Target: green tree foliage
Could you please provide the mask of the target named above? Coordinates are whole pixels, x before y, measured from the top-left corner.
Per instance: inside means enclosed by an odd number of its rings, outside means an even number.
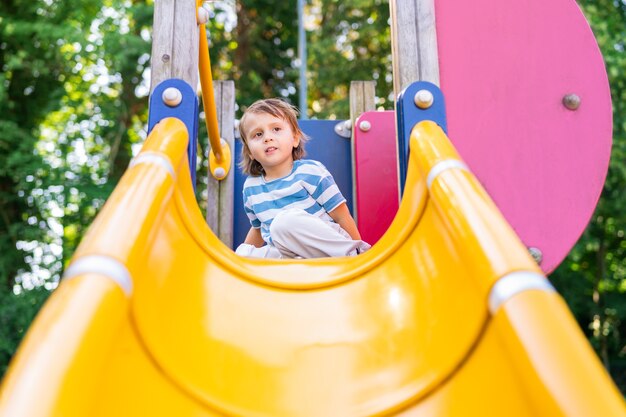
[[[389,8],[387,1],[349,0],[338,2],[334,0],[313,0],[307,3],[305,10],[305,26],[307,30],[308,57],[307,62],[309,116],[320,118],[349,118],[348,90],[351,80],[378,80],[379,105],[385,104],[392,89]],[[251,0],[237,3],[229,8],[229,3],[217,3],[211,5],[213,19],[209,22],[210,48],[214,79],[235,79],[237,94],[237,102],[243,109],[257,99],[276,96],[285,98],[293,103],[297,103],[300,90],[298,83],[299,66],[297,45],[298,27],[297,10],[293,2],[278,3],[267,0]],[[236,18],[229,20],[228,13],[234,14]]]
[[[390,95],[393,91],[389,16],[390,14],[388,2],[381,0],[347,0],[338,2],[334,0],[313,0],[308,10],[310,18],[307,23],[308,30],[309,56],[308,61],[309,95],[308,99],[311,116],[322,119],[330,118],[345,119],[349,118],[349,92],[350,82],[356,80],[376,80],[377,104],[392,110],[394,106],[393,99]]]
[[[57,239],[62,242],[62,260],[65,265],[95,215],[117,183],[128,165],[133,152],[132,147],[139,144],[145,137],[148,101],[147,97],[149,86],[143,76],[149,66],[150,32],[152,21],[152,5],[144,1],[124,2],[105,2],[94,17],[85,36],[84,43],[70,46],[74,55],[72,71],[65,84],[65,93],[60,109],[50,113],[43,123],[49,135],[40,139],[38,148],[48,165],[56,186],[55,191],[51,197],[55,201],[56,213],[50,213],[50,217],[54,217],[62,230]]]
[[[3,2],[0,6],[0,231],[0,320],[4,333],[0,334],[0,370],[5,368],[10,352],[14,351],[28,323],[43,301],[48,289],[54,288],[63,268],[87,228],[128,165],[134,145],[141,142],[146,120],[148,86],[143,75],[149,65],[150,33],[152,22],[152,1],[18,1]]]
[[[0,5],[0,67],[0,198],[0,223],[8,233],[0,233],[0,275],[6,287],[13,287],[14,278],[36,280],[25,284],[29,287],[42,284],[41,279],[55,281],[83,233],[125,170],[132,153],[131,146],[140,142],[146,119],[148,86],[143,81],[143,74],[149,64],[150,32],[152,21],[152,4],[145,1],[66,1],[62,2],[13,0]]]
[[[596,210],[583,236],[565,261],[551,276],[551,280],[567,301],[581,327],[585,332],[604,364],[620,387],[626,393],[626,241],[624,237],[626,225],[626,138],[626,5],[622,1],[604,0],[578,0],[591,25],[605,60],[612,92],[614,125],[613,146],[609,170],[603,192]]]
[[[231,79],[235,81],[237,93],[237,103],[244,108],[259,98],[278,96],[293,99],[296,95],[297,69],[293,67],[297,51],[297,10],[294,2],[277,2],[269,0],[250,0],[248,1],[237,1],[234,10],[236,17],[236,25],[228,27],[219,21],[211,23],[208,29],[210,33],[212,61],[219,63],[214,70],[214,78],[219,79]],[[214,11],[222,14],[233,13],[233,9],[226,6],[215,5]]]
[[[8,0],[0,3],[0,223],[2,232],[0,236],[0,285],[12,289],[14,277],[29,266],[24,257],[33,255],[29,248],[41,242],[49,242],[49,226],[44,208],[38,205],[36,200],[45,196],[49,183],[49,172],[42,159],[35,151],[37,140],[41,133],[41,124],[50,112],[57,110],[65,93],[64,85],[72,69],[68,54],[64,52],[64,45],[81,43],[83,31],[89,29],[83,22],[90,22],[96,10],[96,1],[71,1],[59,2]]]
[[[35,315],[49,295],[49,291],[42,287],[37,288],[17,295],[3,287],[0,287],[0,380],[5,372],[9,362]]]

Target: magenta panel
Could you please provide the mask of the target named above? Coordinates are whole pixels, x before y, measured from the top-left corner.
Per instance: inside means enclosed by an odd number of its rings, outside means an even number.
[[[602,189],[609,162],[612,132],[612,113],[609,87],[602,58],[593,35],[574,0],[476,0],[470,1],[436,0],[436,11],[441,87],[446,98],[449,136],[463,157],[527,246],[538,247],[544,254],[542,269],[549,273],[562,261],[582,233],[592,214]],[[562,105],[562,98],[572,92],[581,97],[579,110],[569,110]]]
[[[371,244],[376,243],[385,232],[393,220],[399,206],[398,191],[398,183],[394,111],[384,112],[366,112],[360,116],[355,125],[355,178],[356,190],[355,199],[357,210],[357,224],[363,240]],[[371,127],[366,132],[359,127],[362,122],[368,122]]]

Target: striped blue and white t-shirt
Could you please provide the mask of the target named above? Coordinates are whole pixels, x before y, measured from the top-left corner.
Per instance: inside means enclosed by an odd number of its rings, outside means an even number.
[[[266,181],[262,176],[246,178],[243,188],[244,209],[253,228],[261,229],[262,237],[268,244],[272,244],[269,229],[274,218],[282,210],[292,208],[298,208],[327,221],[333,221],[328,213],[332,211],[346,201],[336,184],[332,176],[321,162],[310,160],[296,160],[290,174],[282,178]]]

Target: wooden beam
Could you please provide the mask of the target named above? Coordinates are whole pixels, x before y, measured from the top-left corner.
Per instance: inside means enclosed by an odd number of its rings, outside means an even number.
[[[353,124],[358,117],[363,113],[367,111],[375,111],[375,89],[376,81],[352,81],[350,85],[350,118]]]
[[[394,81],[394,93],[396,97],[402,90],[415,81],[429,81],[439,86],[439,71],[437,45],[435,10],[434,0],[390,0],[392,44],[393,77]]]
[[[218,181],[208,171],[207,202],[207,222],[209,226],[222,242],[229,247],[233,245],[234,181],[235,170],[234,161],[236,161],[234,137],[235,105],[235,89],[233,81],[216,81],[213,83],[219,130],[222,139],[227,142],[231,150],[233,158],[229,174],[225,179]]]
[[[353,204],[353,216],[356,222],[358,216],[356,200],[357,192],[356,188],[355,157],[354,134],[356,127],[356,120],[362,113],[375,110],[375,81],[351,81],[349,93],[350,99],[350,120],[352,128],[351,147],[352,188]]]
[[[157,0],[154,6],[153,40],[152,45],[151,68],[151,93],[161,81],[171,78],[178,78],[184,80],[196,91],[198,83],[198,58],[199,32],[196,17],[196,2],[189,0]]]

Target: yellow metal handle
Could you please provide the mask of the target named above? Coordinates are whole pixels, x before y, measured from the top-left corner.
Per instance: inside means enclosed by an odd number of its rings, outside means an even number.
[[[228,143],[221,139],[218,128],[217,114],[215,103],[210,58],[208,50],[207,34],[205,24],[199,24],[199,69],[202,94],[202,101],[204,105],[205,114],[205,118],[211,149],[209,160],[209,169],[212,176],[218,180],[222,180],[228,175],[231,164],[231,152]],[[202,0],[197,0],[197,6],[199,9],[202,5]]]

